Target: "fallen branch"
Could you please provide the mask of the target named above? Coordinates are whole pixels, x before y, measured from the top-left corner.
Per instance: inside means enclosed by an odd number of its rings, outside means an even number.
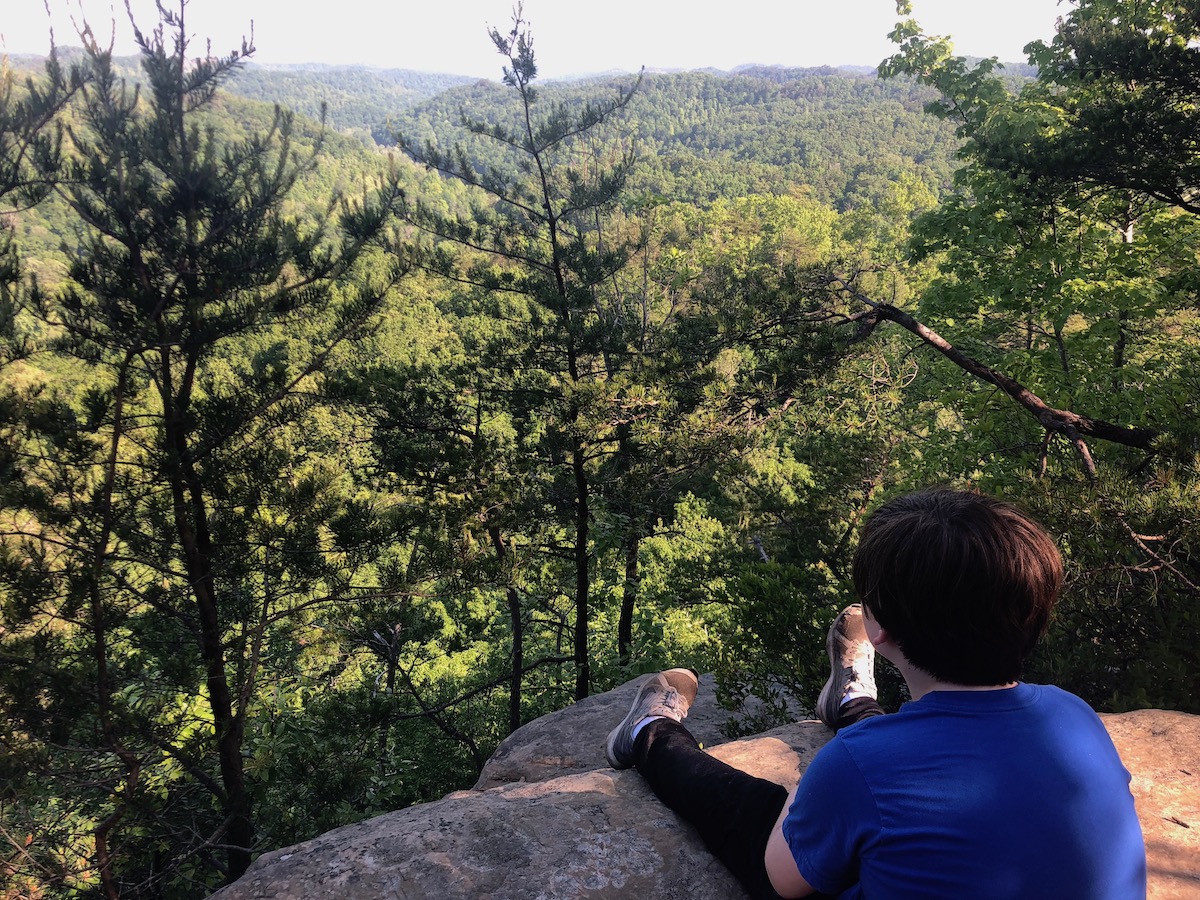
[[[1039,422],[1048,434],[1059,434],[1070,440],[1079,455],[1088,478],[1094,480],[1096,476],[1096,464],[1084,439],[1090,437],[1152,452],[1155,439],[1161,434],[1152,428],[1122,426],[1052,407],[1031,391],[1010,377],[983,364],[959,350],[934,331],[894,305],[869,298],[844,278],[833,277],[828,280],[828,286],[868,306],[871,311],[865,316],[856,318],[859,324],[858,338],[864,337],[880,321],[886,320],[894,322],[920,338],[960,368],[979,379],[997,387],[1013,399]]]

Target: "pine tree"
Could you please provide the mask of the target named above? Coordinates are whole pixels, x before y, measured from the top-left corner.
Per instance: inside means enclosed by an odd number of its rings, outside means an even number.
[[[64,287],[31,291],[31,302],[52,342],[61,390],[45,389],[27,413],[19,510],[6,522],[3,704],[30,733],[29,759],[58,767],[67,783],[94,766],[92,788],[60,793],[75,798],[70,828],[91,831],[90,869],[108,898],[123,893],[159,894],[164,883],[233,881],[246,870],[257,842],[245,753],[246,724],[274,658],[267,650],[315,608],[348,590],[353,553],[338,545],[339,486],[336,473],[304,458],[299,427],[313,429],[320,376],[342,345],[365,333],[405,266],[388,224],[402,197],[394,172],[360,202],[336,200],[323,221],[297,223],[284,210],[298,179],[315,165],[319,148],[301,149],[293,116],[277,109],[270,130],[239,140],[221,139],[208,112],[212,99],[254,47],[190,61],[183,1],[149,33],[137,32],[144,82],[135,88],[116,76],[110,52],[91,42],[86,49],[88,76],[74,106],[61,179],[49,152],[33,155],[36,172],[64,198],[81,227]],[[61,742],[81,748],[64,759],[52,749]],[[41,689],[48,708],[25,698]]]
[[[541,489],[568,536],[555,553],[570,562],[569,592],[574,608],[572,631],[576,698],[588,696],[592,679],[589,639],[593,553],[592,528],[599,496],[593,480],[593,463],[614,439],[607,415],[596,418],[606,379],[603,356],[607,325],[595,291],[628,262],[630,245],[604,243],[598,224],[619,198],[635,158],[627,149],[607,158],[588,153],[588,137],[624,110],[637,86],[621,89],[608,100],[540,105],[532,36],[518,6],[509,33],[493,29],[489,36],[505,62],[503,81],[513,91],[515,106],[512,124],[463,118],[462,125],[477,138],[495,143],[506,156],[507,167],[478,165],[463,146],[444,151],[431,143],[421,147],[401,136],[401,146],[418,162],[481,190],[488,198],[471,221],[458,221],[416,204],[408,210],[410,220],[437,238],[458,244],[465,251],[456,263],[435,252],[426,265],[478,288],[485,303],[495,304],[500,321],[510,316],[501,309],[511,302],[521,325],[497,336],[489,353],[509,361],[495,372],[507,381],[485,388],[494,396],[507,395],[510,414],[522,422],[528,443],[548,465],[540,470]],[[491,536],[497,554],[505,553],[502,534]],[[513,608],[514,629],[519,627],[519,609]]]

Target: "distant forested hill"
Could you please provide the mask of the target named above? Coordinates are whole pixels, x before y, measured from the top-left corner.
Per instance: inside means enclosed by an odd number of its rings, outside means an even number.
[[[933,92],[906,81],[880,81],[867,69],[746,66],[729,73],[712,70],[647,74],[622,124],[642,158],[635,186],[640,191],[705,204],[716,199],[756,193],[782,194],[804,187],[818,200],[842,207],[873,200],[885,182],[894,182],[903,171],[914,175],[936,194],[948,183],[956,144],[951,126],[922,113]],[[502,121],[513,98],[498,81],[388,69],[314,66],[283,67],[248,65],[229,84],[230,93],[281,105],[315,119],[325,102],[330,125],[339,130],[368,129],[378,144],[393,145],[398,131],[421,143],[433,138],[444,147],[464,137],[459,121],[465,108],[475,117]],[[617,75],[545,83],[540,89],[546,102],[579,102],[605,86],[634,83],[634,76]]]
[[[842,210],[881,204],[900,181],[919,185],[936,197],[949,185],[958,143],[950,124],[922,112],[933,92],[906,80],[880,81],[868,70],[822,68],[812,69],[753,66],[726,73],[714,71],[647,73],[618,127],[639,158],[629,195],[662,197],[705,207],[719,199],[758,194],[804,194]],[[227,128],[266,123],[272,103],[315,121],[324,102],[331,131],[357,135],[355,142],[326,134],[327,149],[336,169],[363,172],[363,142],[392,147],[399,132],[421,144],[431,140],[445,148],[466,136],[460,124],[463,109],[479,120],[502,121],[513,113],[511,93],[496,81],[395,69],[315,66],[275,67],[249,64],[227,83],[227,93],[216,107]],[[574,104],[613,86],[634,84],[636,76],[614,75],[580,80],[551,82],[540,87],[545,102]],[[21,223],[23,247],[35,258],[67,237],[55,223],[57,212],[52,202]],[[118,71],[135,81],[140,73],[135,59],[117,60]],[[42,66],[39,57],[14,57],[14,68],[34,71]],[[472,154],[498,152],[473,146]],[[303,126],[301,133],[316,134],[313,126]],[[326,170],[321,180],[340,177]],[[76,51],[66,48],[61,54],[69,59]]]
[[[719,198],[757,193],[780,194],[799,190],[842,209],[876,201],[884,185],[907,173],[938,195],[949,183],[957,143],[950,125],[922,113],[924,104],[934,97],[930,90],[904,80],[880,81],[868,68],[745,66],[728,73],[712,70],[647,74],[622,123],[642,160],[633,186],[639,191],[705,205]],[[324,103],[331,128],[391,147],[399,131],[421,143],[432,139],[446,147],[464,137],[459,118],[465,108],[476,118],[502,120],[513,98],[497,81],[396,69],[323,65],[267,66],[250,63],[225,85],[229,94],[283,107],[315,121]],[[577,102],[607,85],[632,84],[635,76],[609,76],[546,83],[540,88],[548,102]],[[1028,65],[1007,65],[1006,80],[1017,83],[1035,74]],[[17,70],[40,70],[41,58],[22,55],[11,60]],[[139,73],[135,58],[117,60],[117,70],[135,80]],[[69,60],[79,51],[63,47],[62,55]]]
[[[329,124],[338,129],[374,127],[387,121],[399,110],[408,108],[454,86],[471,83],[474,79],[464,76],[426,73],[403,69],[381,69],[358,66],[305,65],[275,66],[247,65],[228,85],[229,92],[249,98],[280,105],[312,118],[319,116],[322,103],[326,104]]]
[[[477,81],[467,76],[422,72],[405,69],[384,69],[361,66],[337,66],[320,64],[262,65],[251,61],[244,65],[224,86],[226,92],[250,99],[278,105],[315,120],[319,118],[322,104],[326,105],[329,124],[339,131],[380,125],[392,118],[397,110],[409,108],[450,88]],[[21,54],[11,56],[8,61],[19,75],[41,73],[45,57]],[[116,73],[135,81],[140,78],[140,65],[136,57],[119,57],[113,60]],[[79,58],[82,51],[76,47],[61,47],[59,57],[66,62]]]
[[[949,183],[957,144],[951,125],[922,113],[933,93],[910,82],[880,80],[867,73],[829,69],[805,70],[758,67],[729,74],[707,72],[647,73],[621,124],[642,160],[634,184],[638,189],[704,205],[718,198],[760,193],[779,194],[806,189],[814,198],[842,208],[878,194],[884,183],[894,183],[904,172],[916,177],[936,194]],[[512,95],[499,84],[485,81],[455,87],[406,110],[399,110],[392,122],[375,128],[376,141],[390,144],[398,131],[421,144],[431,139],[444,148],[463,138],[460,110],[469,109],[473,117],[502,122],[511,112]],[[546,102],[577,103],[601,90],[636,81],[633,75],[544,85],[541,89]]]

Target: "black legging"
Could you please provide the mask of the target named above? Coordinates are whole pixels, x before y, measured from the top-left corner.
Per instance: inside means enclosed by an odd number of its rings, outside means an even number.
[[[658,719],[641,728],[634,746],[636,767],[659,799],[695,827],[710,851],[729,868],[754,900],[778,900],[765,871],[764,856],[767,842],[789,793],[778,784],[747,774],[703,752],[690,732],[681,724],[669,719]],[[837,728],[884,712],[874,700],[862,697],[843,705]]]

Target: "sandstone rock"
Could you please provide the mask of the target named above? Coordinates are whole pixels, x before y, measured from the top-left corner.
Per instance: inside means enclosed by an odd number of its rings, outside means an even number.
[[[456,792],[443,799],[336,830],[299,845],[262,855],[239,882],[217,893],[218,900],[428,898],[496,900],[567,900],[584,897],[608,900],[734,900],[746,896],[721,865],[709,855],[693,832],[655,799],[635,772],[614,772],[603,764],[602,739],[628,707],[635,685],[631,683],[522,728],[502,745],[486,779],[509,782],[497,787]],[[1200,717],[1150,710],[1103,717],[1133,777],[1132,787],[1148,845],[1151,900],[1178,900],[1200,897]],[[711,749],[712,754],[752,773],[791,787],[832,732],[816,721],[803,721]],[[721,711],[698,704],[694,723],[708,745],[718,742]],[[547,778],[557,760],[576,774]]]
[[[335,830],[310,841],[261,856],[242,879],[214,896],[220,900],[422,898],[498,900],[565,900],[588,897],[620,900],[737,900],[746,896],[734,879],[705,849],[697,836],[657,801],[636,772],[605,768],[540,782],[514,783],[483,791],[459,791],[445,798]],[[832,732],[818,722],[791,724],[756,737],[717,746],[713,754],[752,773],[793,783]]]
[[[215,895],[223,900],[326,898],[461,898],[529,900],[587,897],[662,898],[666,899],[738,897],[738,885],[695,837],[678,828],[668,810],[656,804],[636,774],[602,770],[534,784],[512,784],[482,793],[460,792],[444,799],[336,830],[311,841],[261,857],[241,880]]]
[[[1160,710],[1141,710],[1122,714],[1105,714],[1102,718],[1125,765],[1132,775],[1131,786],[1136,802],[1147,850],[1150,900],[1193,900],[1200,897],[1200,716]]]

